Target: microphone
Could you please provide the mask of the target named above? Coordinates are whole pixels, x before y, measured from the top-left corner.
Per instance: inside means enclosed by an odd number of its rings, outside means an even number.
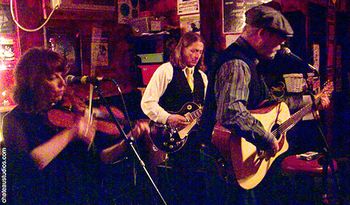
[[[281,49],[280,52],[282,55],[287,56],[289,57],[297,62],[298,62],[306,66],[307,67],[317,75],[319,75],[319,73],[318,69],[304,61],[304,60],[295,54],[293,53],[292,52],[288,47],[285,47]]]
[[[67,75],[65,79],[65,80],[68,85],[77,84],[96,84],[103,81],[109,81],[112,79],[101,77],[97,77],[81,76]]]

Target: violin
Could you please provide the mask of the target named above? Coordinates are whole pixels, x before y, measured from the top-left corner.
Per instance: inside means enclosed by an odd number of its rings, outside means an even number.
[[[48,111],[47,115],[50,123],[54,126],[58,127],[69,128],[73,127],[75,120],[78,116],[82,116],[83,114],[70,111],[66,109],[62,108],[63,109],[52,109]],[[96,123],[96,131],[99,131],[107,134],[120,136],[119,135],[120,133],[116,125],[112,122],[105,118],[101,117],[102,116],[109,116],[109,113],[103,113],[102,109],[107,111],[105,107],[99,107],[101,108],[97,108],[97,111],[93,111],[94,119]],[[121,112],[116,108],[112,107],[111,109],[115,116],[118,116]],[[125,119],[116,118],[118,119],[124,122],[121,123],[124,124]]]
[[[48,120],[50,124],[57,127],[66,128],[71,128],[75,123],[75,119],[80,116],[84,116],[84,111],[86,108],[85,102],[83,104],[81,99],[73,99],[75,100],[70,99],[67,101],[64,97],[64,102],[60,103],[60,106],[56,106],[49,110],[47,113]],[[93,108],[92,112],[93,118],[96,123],[96,130],[110,135],[114,135],[119,136],[120,132],[116,125],[110,121],[108,109],[102,105],[97,108]],[[110,107],[115,117],[120,121],[122,125],[126,124],[125,116],[119,109],[115,107]]]

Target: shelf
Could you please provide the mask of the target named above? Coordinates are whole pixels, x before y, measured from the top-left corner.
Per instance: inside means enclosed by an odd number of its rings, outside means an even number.
[[[107,5],[100,5],[92,3],[88,4],[88,3],[85,4],[75,3],[74,4],[72,0],[65,0],[67,1],[62,1],[61,4],[52,17],[52,19],[69,20],[116,20],[115,8],[114,1],[112,1]],[[44,11],[47,15],[52,11],[51,4],[48,0],[45,1]]]

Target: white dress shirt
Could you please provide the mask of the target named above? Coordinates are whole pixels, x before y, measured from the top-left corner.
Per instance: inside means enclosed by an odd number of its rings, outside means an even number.
[[[171,115],[159,105],[159,99],[164,93],[168,85],[171,81],[173,77],[173,67],[170,62],[167,62],[158,67],[151,78],[146,88],[141,101],[141,107],[144,113],[153,121],[161,123],[166,124],[167,118]],[[203,80],[204,86],[204,95],[205,97],[208,80],[206,75],[203,71],[199,70]],[[185,69],[182,70],[186,78],[186,74]]]

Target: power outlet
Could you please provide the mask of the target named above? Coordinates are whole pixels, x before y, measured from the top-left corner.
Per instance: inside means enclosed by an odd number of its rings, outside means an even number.
[[[51,0],[51,5],[53,9],[58,8],[59,8],[61,4],[61,0]]]

